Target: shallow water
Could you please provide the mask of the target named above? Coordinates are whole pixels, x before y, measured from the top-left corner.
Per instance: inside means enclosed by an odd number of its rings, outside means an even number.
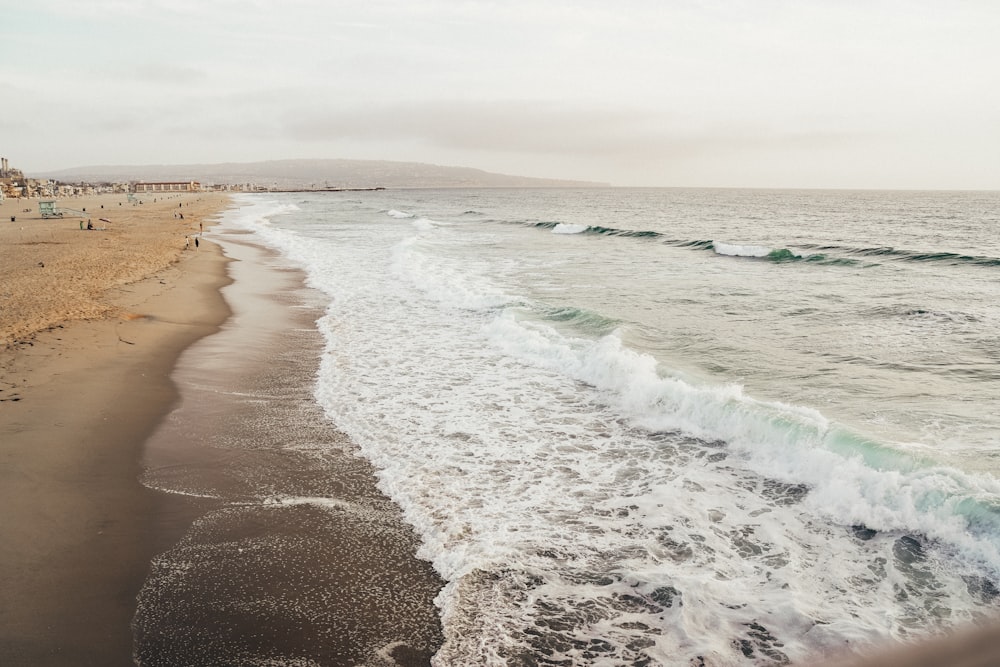
[[[998,193],[608,190],[391,191],[245,196],[227,216],[227,227],[247,229],[300,265],[330,301],[320,327],[327,341],[315,388],[316,401],[377,468],[381,487],[400,506],[422,540],[421,553],[449,583],[439,598],[446,639],[435,664],[778,664],[882,640],[922,635],[996,611],[1000,568],[1000,306]]]

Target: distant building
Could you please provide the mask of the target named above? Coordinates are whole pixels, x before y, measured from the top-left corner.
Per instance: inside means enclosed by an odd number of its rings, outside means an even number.
[[[21,170],[10,167],[7,158],[0,158],[0,193],[9,198],[15,198],[29,195],[24,183],[24,176]]]
[[[182,192],[195,192],[200,191],[200,182],[190,181],[188,182],[139,182],[134,184],[134,193],[159,193]]]

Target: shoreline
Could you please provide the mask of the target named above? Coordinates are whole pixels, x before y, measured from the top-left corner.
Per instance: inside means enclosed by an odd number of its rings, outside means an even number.
[[[40,293],[37,282],[28,281],[28,296],[44,303],[27,324],[4,320],[5,332],[21,326],[17,342],[0,351],[0,499],[5,511],[0,516],[0,584],[5,592],[0,607],[0,663],[42,665],[83,664],[133,664],[131,622],[137,593],[145,578],[150,558],[179,537],[179,530],[196,512],[190,500],[164,497],[138,483],[143,443],[178,397],[170,376],[177,355],[194,341],[217,330],[230,313],[218,290],[227,282],[226,261],[218,247],[208,243],[200,252],[182,252],[184,230],[179,224],[163,230],[168,203],[131,213],[118,239],[76,229],[77,220],[24,221],[30,235],[48,237],[47,242],[23,243],[21,248],[43,253],[47,271]],[[127,258],[100,291],[101,274],[77,270],[82,258],[90,258],[97,269],[109,253]],[[86,307],[57,319],[67,275],[70,279],[69,298],[76,292]],[[227,201],[220,198],[198,208],[200,220],[215,213]],[[3,302],[5,318],[14,314],[17,294]],[[131,264],[131,255],[151,250],[145,264]],[[112,243],[129,247],[119,253]]]
[[[443,640],[434,599],[443,585],[428,562],[417,559],[418,537],[403,520],[401,510],[378,490],[374,470],[346,435],[327,419],[311,393],[323,342],[315,324],[325,308],[325,297],[304,285],[304,274],[244,231],[216,227],[210,235],[223,246],[234,281],[221,290],[234,313],[217,334],[199,340],[182,354],[173,373],[180,392],[180,402],[146,443],[143,483],[183,497],[204,498],[215,505],[199,517],[178,543],[157,556],[141,592],[135,622],[137,659],[141,665],[245,663],[427,665]]]
[[[136,212],[117,240],[74,229],[77,220],[46,221],[27,231],[0,227],[0,235],[19,234],[19,241],[5,249],[24,265],[26,252],[46,251],[45,269],[66,269],[63,260],[85,250],[91,259],[149,252],[146,261],[170,260],[160,267],[146,266],[142,280],[94,274],[94,282],[111,288],[91,291],[74,267],[44,277],[69,283],[69,298],[83,292],[86,308],[47,322],[41,309],[32,310],[35,331],[0,349],[0,526],[5,538],[0,544],[0,664],[148,665],[205,664],[235,656],[314,661],[324,664],[426,665],[441,642],[440,623],[433,600],[443,584],[427,562],[415,558],[418,540],[396,506],[377,490],[374,470],[314,403],[311,383],[323,344],[314,323],[323,308],[298,271],[239,231],[221,232],[185,253],[182,237],[233,206],[226,196],[182,222],[169,222],[174,201]],[[190,384],[190,372],[211,371],[209,394]],[[176,580],[178,561],[193,557],[203,566],[186,569],[186,581]],[[201,597],[177,593],[186,582],[207,593]],[[17,293],[0,297],[0,308],[19,303]],[[38,283],[26,280],[27,302]],[[7,332],[18,324],[0,319]]]

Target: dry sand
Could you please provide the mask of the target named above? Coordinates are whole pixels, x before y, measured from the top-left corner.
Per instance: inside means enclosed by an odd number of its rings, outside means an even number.
[[[43,219],[39,214],[37,200],[5,200],[0,207],[0,348],[63,321],[105,317],[120,313],[120,307],[108,298],[108,289],[134,282],[176,262],[185,247],[185,238],[199,232],[199,224],[228,201],[228,197],[220,194],[186,194],[142,199],[142,204],[127,202],[123,194],[57,200],[59,206],[84,211],[84,216]],[[95,230],[80,230],[89,221],[95,226]]]

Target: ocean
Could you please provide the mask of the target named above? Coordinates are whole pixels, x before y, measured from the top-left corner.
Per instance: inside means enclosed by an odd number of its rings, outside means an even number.
[[[445,638],[434,665],[772,665],[926,636],[996,615],[1000,600],[1000,192],[815,191],[611,188],[516,190],[414,190],[240,195],[221,228],[243,230],[302,269],[325,303],[317,325],[326,343],[311,391],[326,417],[351,438],[420,539],[419,553],[447,583],[437,598]]]

